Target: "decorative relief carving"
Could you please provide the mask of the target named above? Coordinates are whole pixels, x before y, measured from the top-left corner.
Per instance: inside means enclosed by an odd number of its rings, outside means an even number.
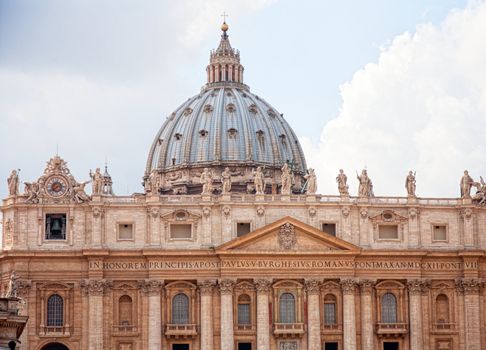
[[[269,293],[271,288],[271,281],[268,279],[255,279],[254,282],[255,287],[258,293]]]
[[[367,219],[368,217],[368,209],[366,208],[361,208],[360,211],[360,215],[363,220]]]
[[[314,295],[319,294],[321,281],[317,279],[306,279],[305,282],[305,286],[306,290],[309,295],[313,294]]]
[[[411,219],[415,219],[419,215],[420,211],[418,208],[410,208],[408,211],[409,216]]]
[[[218,283],[220,292],[222,295],[225,294],[232,294],[234,289],[235,281],[231,279],[220,279]]]
[[[159,216],[160,212],[158,207],[149,207],[151,208],[147,208],[147,211],[150,216],[154,219],[155,219]]]
[[[262,206],[258,206],[256,211],[257,215],[261,217],[262,216],[265,214],[265,208]]]
[[[479,279],[461,279],[456,281],[456,288],[462,291],[466,294],[478,294],[483,284]]]
[[[425,281],[418,279],[414,279],[416,280],[408,280],[407,283],[407,287],[410,295],[420,295],[423,293],[424,287],[425,289],[427,285]]]
[[[255,290],[255,286],[251,283],[247,281],[240,283],[235,286],[234,290],[240,293],[247,293],[254,292]]]
[[[287,250],[292,249],[295,245],[297,241],[297,239],[294,226],[290,223],[286,223],[280,227],[278,235],[278,241],[281,248]]]
[[[344,218],[348,218],[350,213],[350,207],[346,206],[344,207],[342,207],[341,211]]]
[[[81,288],[82,288],[85,295],[96,296],[102,296],[105,292],[107,288],[111,288],[113,286],[113,282],[110,280],[103,279],[97,280],[90,279],[88,280],[82,280],[80,284]]]
[[[155,280],[151,279],[153,280],[144,280],[138,281],[138,285],[140,289],[141,289],[143,293],[149,296],[158,295],[160,294],[162,289],[164,285],[164,281],[162,280]]]
[[[296,341],[281,341],[279,344],[279,350],[298,350],[298,346]]]
[[[93,216],[93,217],[98,218],[103,216],[104,214],[104,210],[100,207],[94,207],[92,208]]]
[[[225,218],[229,218],[231,212],[231,208],[228,206],[224,206],[222,209],[222,214],[223,214]]]
[[[357,285],[357,281],[353,278],[348,278],[346,279],[342,279],[340,282],[341,288],[343,292],[343,294],[354,294]]]
[[[208,218],[210,216],[211,212],[211,208],[209,207],[203,207],[202,211],[204,216],[204,217]]]
[[[316,208],[314,207],[310,207],[309,210],[309,216],[311,217],[315,217],[315,216],[317,212]]]
[[[468,220],[472,217],[473,211],[471,208],[466,208],[461,211],[461,216],[464,218],[462,219]]]
[[[214,286],[215,288],[216,282],[213,280],[201,280],[203,281],[198,281],[198,285],[201,295],[212,295],[213,291]]]

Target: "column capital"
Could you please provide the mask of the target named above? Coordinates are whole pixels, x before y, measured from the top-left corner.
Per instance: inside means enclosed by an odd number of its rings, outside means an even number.
[[[271,286],[271,280],[269,279],[255,279],[254,282],[255,287],[257,291],[257,293],[264,294],[266,294],[270,292]]]
[[[407,288],[410,295],[421,295],[424,291],[428,291],[428,282],[421,279],[410,279],[412,280],[407,280]]]
[[[305,287],[308,294],[309,295],[318,295],[320,292],[321,279],[306,279],[305,282]]]
[[[213,291],[213,289],[216,285],[216,281],[214,280],[199,280],[198,283],[198,285],[200,292],[201,295],[212,295]]]
[[[110,280],[103,279],[97,280],[92,279],[88,279],[86,280],[82,280],[80,284],[81,287],[85,295],[94,296],[103,296],[107,289],[112,287],[114,283]]]
[[[233,292],[234,287],[235,283],[235,280],[231,279],[220,279],[218,282],[220,292],[222,295],[225,294],[232,294]]]
[[[344,278],[346,279],[341,279],[340,283],[343,294],[354,294],[357,284],[357,282],[355,278]]]
[[[456,282],[456,288],[462,295],[462,293],[467,294],[477,294],[480,292],[480,288],[484,285],[480,279],[469,279],[463,278],[465,279],[457,279]]]
[[[371,295],[375,284],[375,281],[364,279],[365,280],[360,280],[359,283],[360,291],[362,295]]]
[[[145,280],[141,280],[137,282],[139,287],[145,295],[149,296],[160,295],[160,294],[164,285],[164,281],[162,280],[149,279]]]
[[[28,296],[28,294],[32,285],[32,284],[31,280],[21,279],[20,278],[17,282],[17,296],[23,299],[26,299]]]

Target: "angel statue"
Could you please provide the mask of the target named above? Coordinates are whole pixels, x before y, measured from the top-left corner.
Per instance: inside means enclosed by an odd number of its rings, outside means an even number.
[[[24,190],[27,195],[26,203],[33,203],[35,204],[39,202],[39,192],[40,188],[38,182],[33,181],[35,182],[30,183],[28,182],[24,182],[25,188],[25,190]]]
[[[77,181],[73,187],[74,197],[73,196],[74,200],[78,203],[81,203],[86,202],[90,200],[89,196],[86,194],[85,189],[86,184],[90,183],[91,181],[90,180],[79,183],[77,183]]]

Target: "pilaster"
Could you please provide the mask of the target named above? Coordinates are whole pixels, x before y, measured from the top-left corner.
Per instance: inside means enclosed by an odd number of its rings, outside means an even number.
[[[200,318],[201,326],[201,350],[213,350],[214,345],[213,342],[213,304],[212,300],[213,296],[213,290],[216,284],[214,280],[201,280],[203,281],[198,281],[198,285],[200,293],[201,299],[201,313]]]
[[[348,278],[340,281],[343,295],[343,328],[344,350],[357,350],[356,335],[356,321],[355,317],[356,313],[355,306],[355,292],[357,283],[354,278]]]
[[[320,324],[320,304],[319,300],[320,290],[320,280],[314,279],[309,279],[305,281],[305,286],[307,294],[307,303],[308,325],[308,350],[321,350]]]
[[[254,282],[257,293],[257,350],[266,350],[270,349],[270,332],[269,309],[269,296],[271,288],[271,281],[267,279],[256,279]]]
[[[142,281],[139,281],[139,285],[144,295],[148,297],[148,350],[160,350],[162,342],[161,333],[162,333],[161,314],[161,294],[163,293],[162,288],[164,284],[164,280],[146,280]]]
[[[218,284],[219,284],[220,295],[221,305],[221,349],[234,350],[234,331],[233,308],[233,292],[235,281],[231,279],[221,279]]]
[[[372,297],[374,285],[375,283],[370,280],[362,280],[359,284],[360,288],[361,302],[361,338],[362,350],[374,350],[374,334],[372,304]]]

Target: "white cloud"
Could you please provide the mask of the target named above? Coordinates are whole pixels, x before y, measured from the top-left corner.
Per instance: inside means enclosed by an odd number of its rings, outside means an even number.
[[[334,179],[340,167],[348,174],[352,195],[358,190],[354,172],[366,166],[373,181],[376,195],[405,195],[404,183],[407,172],[412,169],[417,171],[417,195],[422,196],[459,196],[459,180],[464,169],[469,169],[474,178],[486,174],[486,42],[486,2],[473,2],[465,9],[452,11],[440,25],[425,24],[418,26],[413,34],[405,33],[394,38],[390,45],[382,50],[378,62],[369,64],[354,74],[351,81],[341,86],[342,105],[337,117],[326,124],[322,132],[320,145],[313,145],[307,140],[302,141],[310,165],[317,169],[319,180],[319,193],[338,193]]]

